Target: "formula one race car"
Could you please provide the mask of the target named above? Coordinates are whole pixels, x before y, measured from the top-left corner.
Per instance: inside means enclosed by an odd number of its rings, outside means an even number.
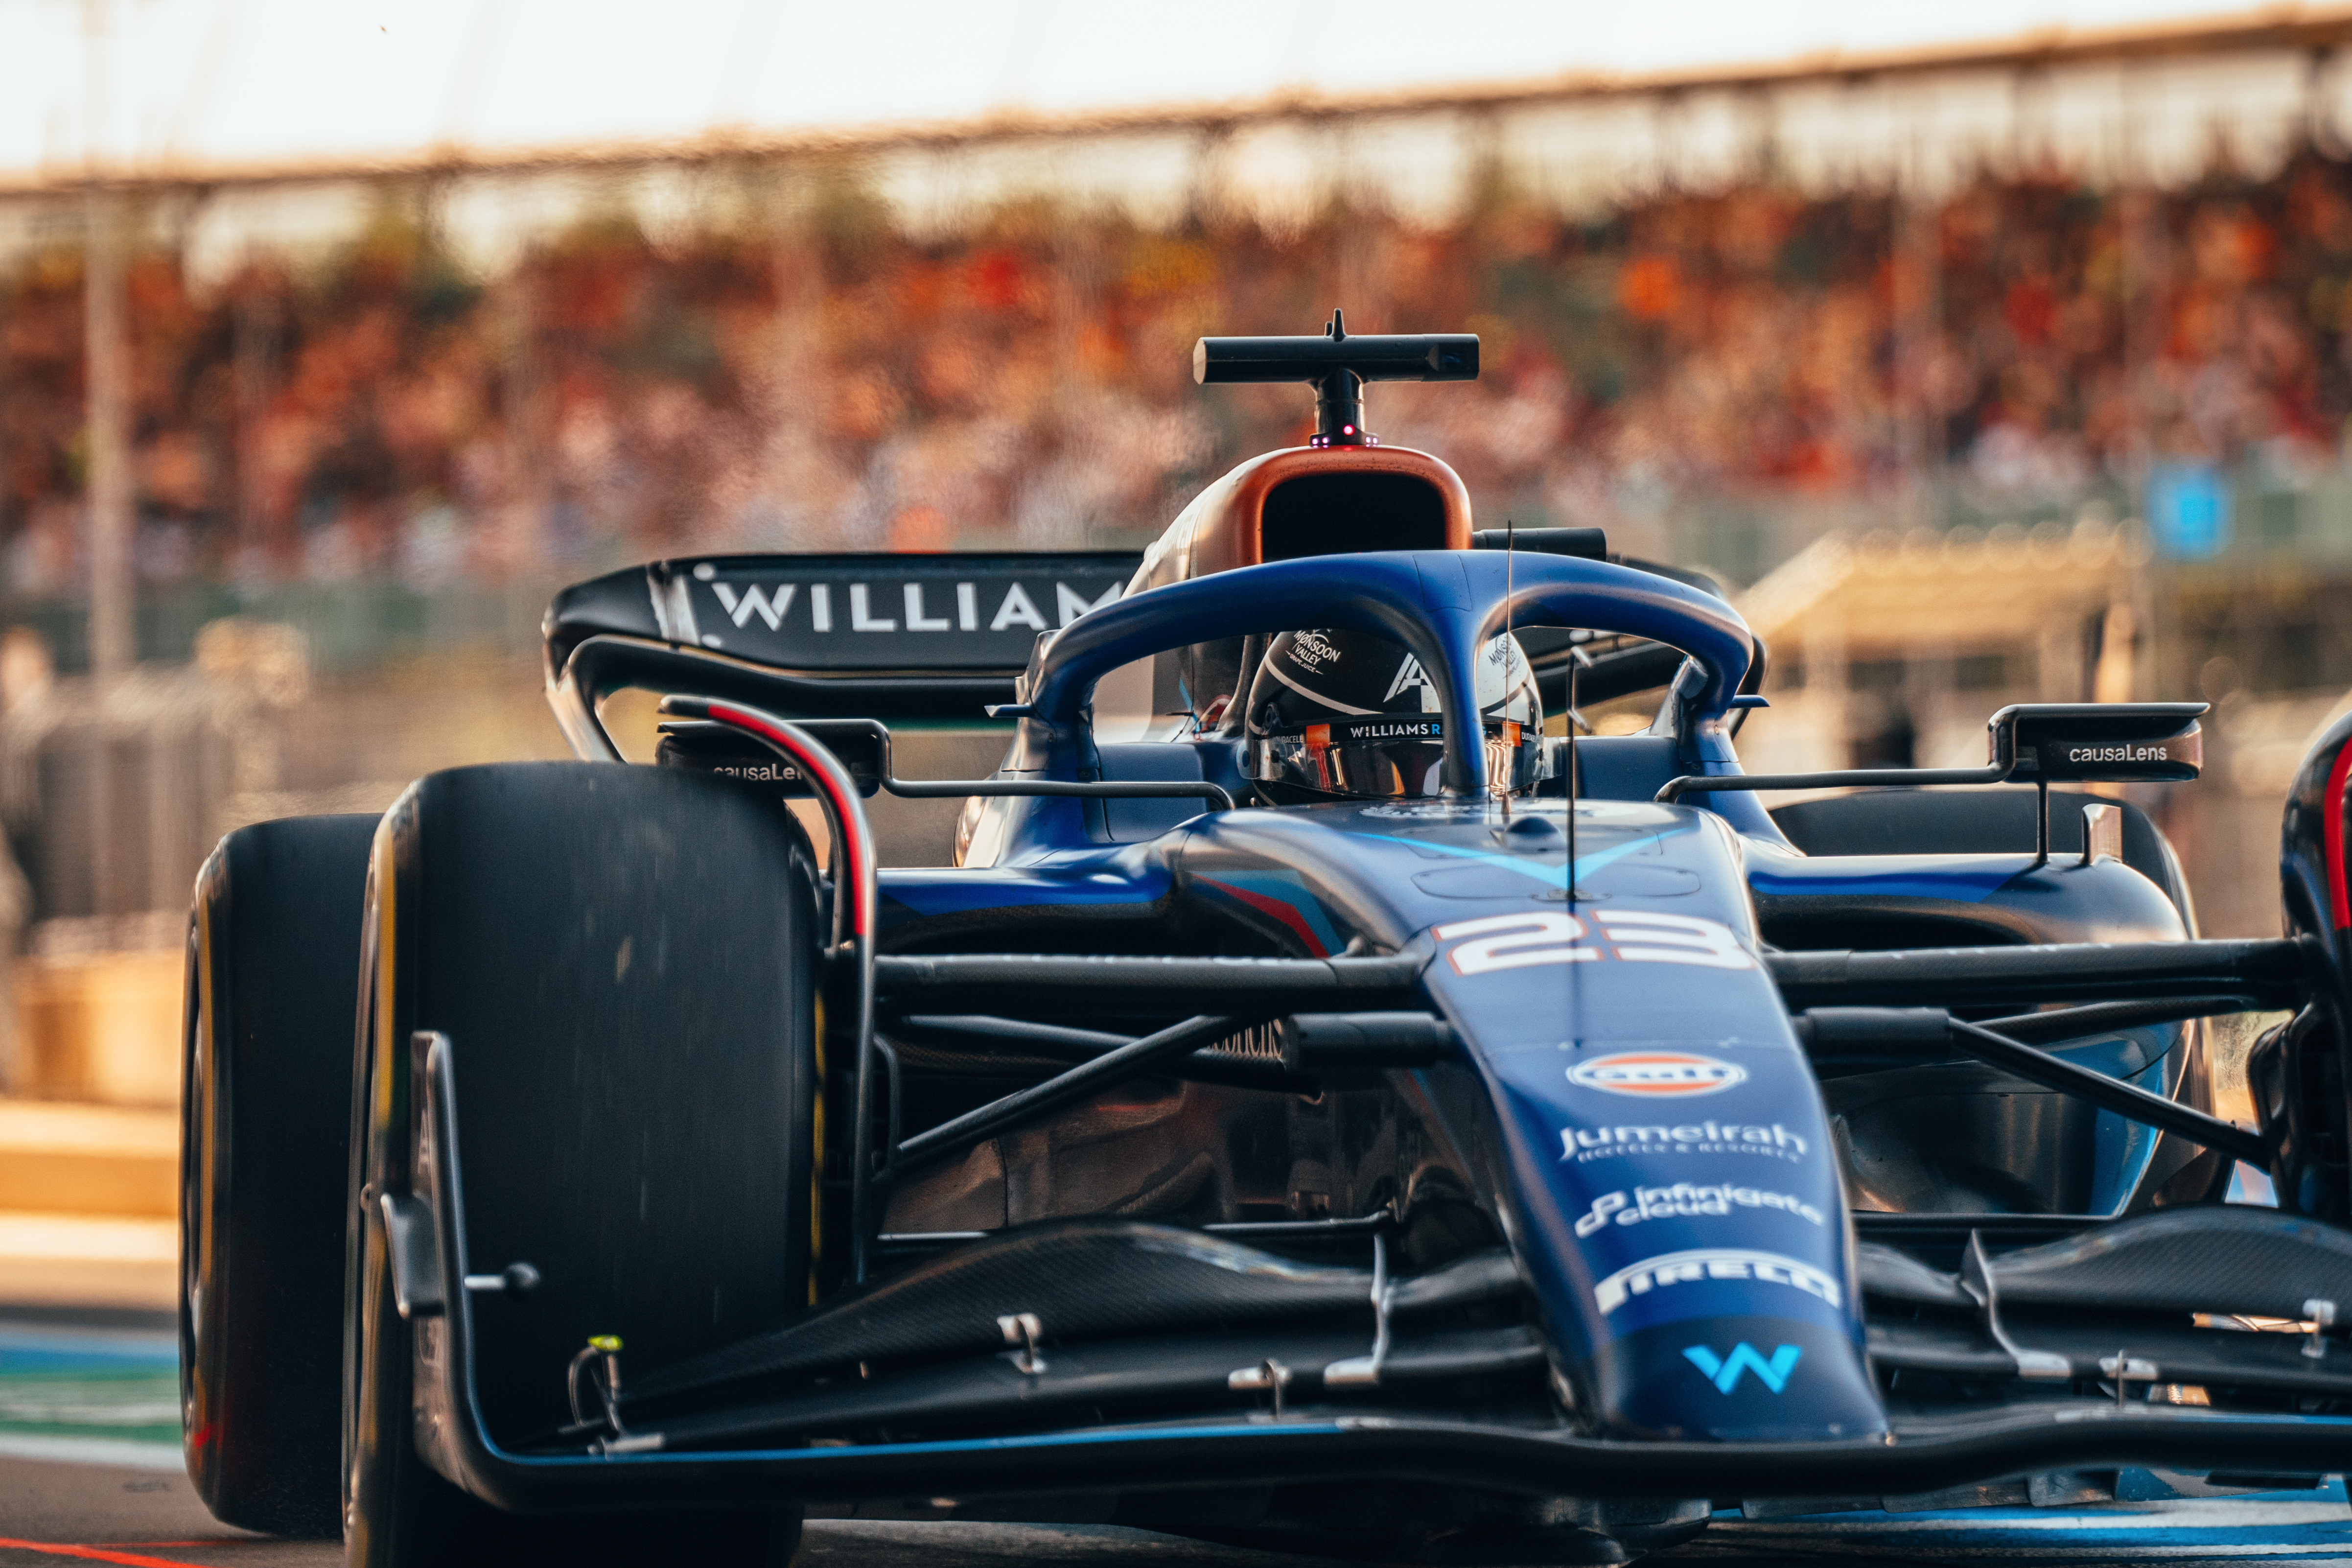
[[[1591,530],[1476,531],[1454,472],[1364,429],[1365,381],[1475,377],[1475,338],[1348,336],[1202,341],[1197,379],[1312,383],[1319,433],[1211,484],[1145,555],[748,556],[659,562],[565,591],[546,617],[549,693],[582,762],[467,767],[419,779],[384,816],[283,820],[232,833],[202,872],[191,929],[183,1217],[185,1453],[217,1515],[267,1531],[345,1534],[353,1563],[786,1561],[806,1514],[1122,1522],[1234,1543],[1412,1562],[1621,1561],[1701,1531],[1714,1510],[2111,1499],[2154,1473],[2212,1491],[2352,1468],[2352,1141],[2347,1141],[2347,723],[2306,761],[2284,825],[2284,939],[2200,942],[2176,858],[2141,810],[2065,786],[2194,777],[2202,704],[2018,706],[1993,715],[1982,769],[1746,776],[1732,739],[1760,699],[1764,649],[1704,577],[1614,558]],[[1010,749],[985,780],[899,779],[891,743],[941,722],[997,726]],[[866,799],[963,799],[950,866],[885,866]],[[2285,1011],[2252,1053],[2259,1131],[2214,1115],[2205,1019]],[[656,762],[627,766],[606,700],[629,688],[661,694]],[[1586,733],[1581,709],[1652,691],[1656,715],[1638,734]],[[1847,790],[1768,813],[1755,791]]]

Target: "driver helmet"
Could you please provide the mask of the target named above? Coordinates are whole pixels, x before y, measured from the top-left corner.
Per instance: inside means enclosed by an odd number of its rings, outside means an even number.
[[[1276,805],[1344,799],[1417,799],[1439,795],[1444,741],[1438,689],[1412,651],[1376,635],[1349,630],[1299,630],[1274,638],[1251,684],[1246,721],[1249,770],[1259,795]],[[1542,712],[1533,673],[1515,637],[1501,635],[1484,645],[1477,657],[1475,689],[1491,781],[1507,774],[1512,794],[1531,790],[1542,771]]]

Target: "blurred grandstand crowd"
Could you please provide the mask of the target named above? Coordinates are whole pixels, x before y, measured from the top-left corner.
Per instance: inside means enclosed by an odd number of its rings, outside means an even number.
[[[466,275],[436,242],[427,194],[389,186],[374,229],[339,257],[297,268],[263,258],[200,291],[168,250],[142,253],[131,270],[140,573],[149,583],[387,580],[419,587],[711,548],[1030,548],[1140,542],[1195,488],[1240,457],[1304,438],[1308,400],[1290,388],[1195,389],[1188,349],[1202,332],[1316,331],[1337,302],[1355,331],[1475,330],[1485,337],[1485,376],[1475,388],[1375,388],[1372,427],[1454,462],[1487,516],[1618,525],[1681,496],[1792,489],[1892,497],[1927,471],[1990,506],[2069,508],[2103,490],[2128,495],[2151,460],[2311,469],[2335,463],[2352,392],[2352,166],[2308,150],[2260,181],[2218,172],[2186,191],[2116,194],[2052,179],[1985,179],[1917,209],[1883,193],[1811,198],[1763,182],[1716,195],[1669,194],[1596,217],[1570,217],[1494,194],[1441,229],[1337,207],[1284,232],[1209,216],[1159,233],[1076,208],[1021,207],[949,242],[908,238],[850,184],[793,224],[732,223],[656,244],[626,220],[582,226],[494,279]],[[0,274],[0,534],[10,597],[69,596],[80,583],[83,297],[75,247]]]

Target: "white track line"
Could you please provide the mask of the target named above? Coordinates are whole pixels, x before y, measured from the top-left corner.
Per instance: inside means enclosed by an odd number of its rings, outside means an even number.
[[[174,1445],[120,1439],[55,1436],[0,1433],[0,1458],[112,1467],[184,1475],[184,1461],[180,1448]]]
[[[2352,1507],[2342,1501],[2307,1502],[2242,1502],[2197,1499],[2128,1505],[2132,1511],[2094,1512],[2053,1511],[2054,1517],[1980,1516],[1864,1521],[1852,1516],[1822,1521],[1719,1521],[1715,1528],[1742,1532],[1825,1532],[1863,1528],[1880,1532],[2015,1530],[2020,1531],[2221,1529],[2327,1522],[2352,1523]]]
[[[1808,1552],[1824,1557],[1864,1557],[1872,1561],[1946,1563],[1983,1560],[2047,1563],[2115,1563],[2168,1558],[2210,1561],[2231,1559],[2290,1559],[2321,1568],[2326,1565],[2352,1565],[2340,1544],[2330,1542],[2242,1544],[2238,1543],[2046,1547],[2009,1542],[1988,1542],[1980,1545],[1948,1541],[1905,1549],[1861,1539],[1844,1540],[1824,1537],[1806,1542]],[[1712,1529],[1692,1545],[1704,1546],[1715,1532]],[[1737,1547],[1728,1541],[1716,1543],[1718,1548]]]

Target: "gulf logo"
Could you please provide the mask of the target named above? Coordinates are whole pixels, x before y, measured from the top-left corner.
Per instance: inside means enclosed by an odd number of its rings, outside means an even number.
[[[1612,1093],[1648,1099],[1686,1098],[1714,1093],[1746,1080],[1746,1070],[1734,1064],[1694,1053],[1654,1050],[1613,1054],[1588,1060],[1568,1069],[1568,1079],[1580,1086]]]

